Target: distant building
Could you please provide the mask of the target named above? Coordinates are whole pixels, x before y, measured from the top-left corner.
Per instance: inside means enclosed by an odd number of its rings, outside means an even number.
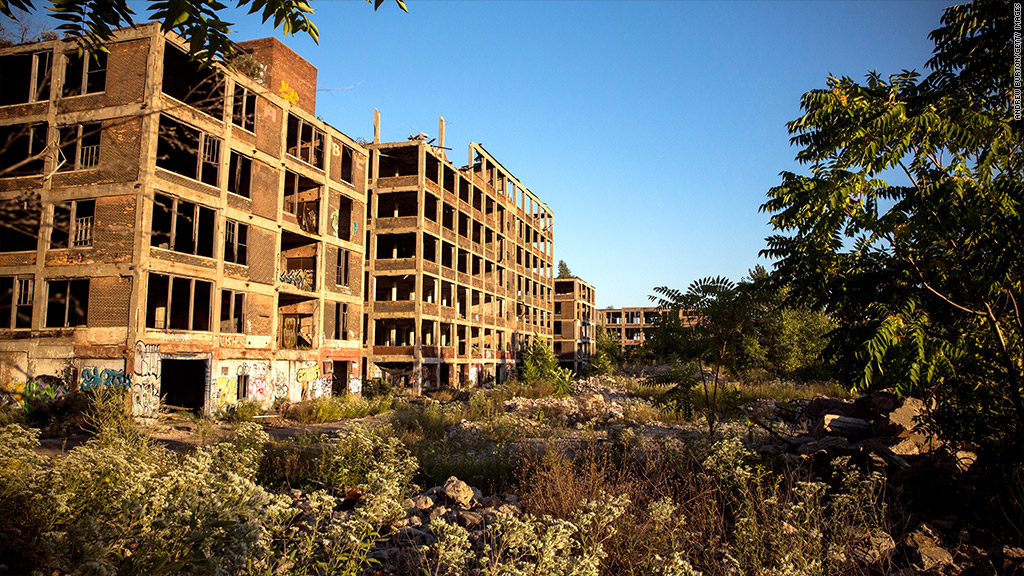
[[[442,119],[437,146],[420,136],[403,142],[379,143],[379,120],[373,145],[369,144],[371,164],[367,242],[364,350],[371,377],[384,377],[413,388],[459,387],[509,379],[521,350],[537,337],[549,343],[552,336],[552,239],[553,215],[549,208],[480,145],[470,144],[468,164],[458,168],[445,154]]]
[[[622,350],[642,345],[649,338],[649,333],[664,311],[656,307],[628,307],[626,308],[609,308],[603,309],[598,312],[601,324],[606,333],[619,340]],[[681,310],[680,315],[686,326],[692,325],[694,318]]]
[[[0,185],[0,383],[2,400],[15,401],[27,394],[56,395],[73,388],[130,386],[136,414],[151,414],[159,398],[174,406],[215,411],[243,398],[296,400],[360,388],[362,332],[367,149],[315,116],[316,69],[274,38],[240,43],[251,55],[250,76],[190,62],[181,40],[164,36],[156,23],[119,31],[106,54],[79,58],[74,42],[57,40],[0,49]]]
[[[575,277],[570,279],[554,279],[554,351],[559,361],[560,366],[579,372],[585,369],[596,350],[595,329],[597,322],[595,315],[595,292],[593,287],[579,278]]]

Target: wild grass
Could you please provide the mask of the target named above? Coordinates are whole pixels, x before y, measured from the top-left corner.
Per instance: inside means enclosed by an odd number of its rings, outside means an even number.
[[[371,398],[358,397],[347,394],[340,396],[328,396],[293,404],[288,407],[286,416],[303,424],[324,423],[377,415],[392,409],[395,400],[390,396],[379,396]]]

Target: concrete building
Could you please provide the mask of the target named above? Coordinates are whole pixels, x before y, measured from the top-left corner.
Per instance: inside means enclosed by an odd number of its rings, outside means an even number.
[[[559,361],[560,366],[579,372],[587,366],[591,357],[596,351],[596,340],[595,327],[598,321],[596,317],[594,288],[579,278],[575,277],[567,279],[557,278],[554,282],[554,351]]]
[[[367,248],[364,332],[368,377],[384,377],[415,390],[447,386],[462,387],[491,381],[504,382],[509,376],[521,349],[537,337],[551,342],[553,315],[552,235],[553,215],[549,208],[479,144],[470,144],[467,166],[457,167],[446,155],[443,118],[436,144],[421,135],[404,142],[380,143],[379,116],[375,118],[375,139],[370,146],[371,158],[366,244]]]
[[[624,351],[628,348],[640,346],[647,340],[647,333],[651,330],[663,311],[656,307],[628,307],[624,308],[607,308],[599,311],[600,322],[604,330],[614,338],[619,340],[621,349]],[[684,326],[691,326],[695,320],[691,313],[679,311]]]
[[[73,42],[58,40],[0,49],[0,314],[0,396],[15,401],[25,394],[53,396],[74,388],[130,386],[136,414],[150,414],[161,396],[169,405],[214,411],[244,398],[297,400],[360,387],[364,235],[368,150],[315,116],[316,69],[274,38],[240,44],[252,56],[237,63],[250,75],[190,63],[180,41],[162,35],[156,23],[120,31],[106,54],[79,59]]]

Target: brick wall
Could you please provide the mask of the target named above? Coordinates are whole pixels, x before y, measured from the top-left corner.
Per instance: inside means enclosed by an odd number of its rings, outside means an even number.
[[[145,93],[145,84],[148,71],[149,39],[139,39],[111,44],[107,62],[107,74],[104,92],[65,99],[61,100],[59,112],[64,113],[139,102],[143,101]],[[73,48],[74,44],[69,44],[68,48]]]
[[[126,262],[131,260],[134,240],[136,208],[135,203],[135,198],[131,196],[114,196],[98,198],[96,204],[94,231],[94,257],[98,260],[113,262]]]
[[[247,293],[246,298],[246,322],[248,329],[247,333],[254,335],[271,335],[272,325],[273,318],[275,314],[275,305],[273,296],[253,293]]]
[[[142,119],[138,118],[117,118],[103,121],[100,139],[100,150],[98,168],[67,172],[59,172],[53,175],[53,189],[96,184],[134,182],[138,179],[140,168]]]
[[[257,117],[255,129],[257,148],[275,157],[281,157],[281,138],[283,123],[283,113],[281,108],[271,103],[264,98],[259,98],[257,104]]]
[[[261,162],[254,160],[252,164],[251,194],[252,202],[252,210],[254,214],[273,220],[277,217],[278,198],[282,193],[282,187],[279,171]]]
[[[275,280],[274,276],[275,262],[277,254],[277,233],[255,226],[251,226],[249,232],[249,273],[251,281],[273,285]]]
[[[266,65],[263,84],[272,92],[311,114],[315,114],[315,106],[317,75],[317,69],[277,39],[272,37],[238,43],[240,47],[254,56],[257,60]]]
[[[90,281],[89,303],[87,325],[91,327],[123,327],[129,325],[130,315],[130,301],[132,289],[132,279],[117,277],[92,277]]]

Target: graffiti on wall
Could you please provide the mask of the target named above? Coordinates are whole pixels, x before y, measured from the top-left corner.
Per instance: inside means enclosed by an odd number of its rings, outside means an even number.
[[[299,368],[296,372],[296,381],[302,390],[305,397],[308,393],[308,398],[316,398],[330,395],[331,391],[331,379],[322,376],[319,365],[316,361],[305,362],[305,367]]]
[[[210,394],[211,404],[212,410],[216,412],[222,412],[238,403],[237,390],[237,376],[235,377],[219,377],[213,382]]]
[[[131,383],[130,378],[121,370],[106,368],[101,369],[94,366],[90,366],[82,369],[79,381],[79,390],[86,391],[102,388],[129,389]]]
[[[131,384],[133,416],[154,417],[159,409],[160,371],[160,345],[146,345],[141,341],[137,341],[135,351],[133,375],[130,380]]]
[[[0,383],[0,405],[15,405],[27,408],[32,403],[42,403],[54,401],[67,395],[68,389],[65,381],[55,376],[49,375],[43,375],[23,383],[17,376],[9,382]]]

